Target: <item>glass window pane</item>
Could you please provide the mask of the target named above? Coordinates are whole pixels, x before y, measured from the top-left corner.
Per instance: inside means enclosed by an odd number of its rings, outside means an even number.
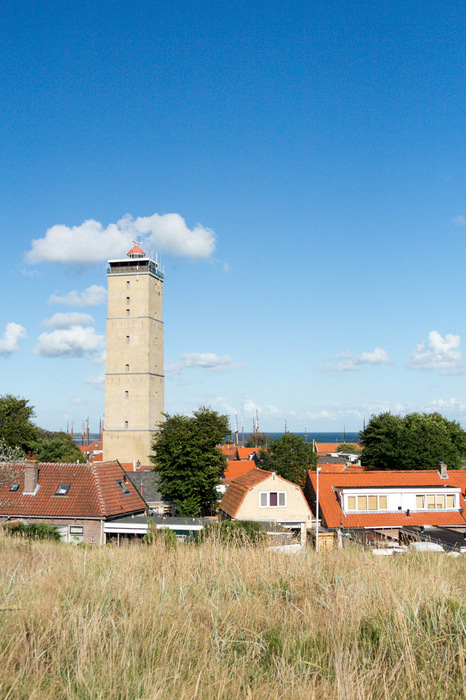
[[[386,495],[383,495],[379,496],[379,509],[384,510],[388,509],[387,508],[387,497]]]
[[[423,509],[424,507],[424,496],[422,495],[416,495],[416,509]]]
[[[446,498],[447,508],[455,508],[455,496],[453,495],[447,495]]]
[[[445,495],[437,495],[436,503],[437,507],[437,509],[444,509],[445,507]]]
[[[377,496],[375,495],[373,495],[368,497],[368,509],[371,510],[377,510]]]
[[[428,509],[435,509],[435,495],[427,495],[426,498],[426,504]]]
[[[347,506],[348,510],[356,510],[356,497],[354,496],[349,496],[347,499]]]
[[[278,496],[277,492],[270,492],[269,497],[270,495],[270,506],[277,506],[278,502]]]
[[[279,498],[279,506],[280,506],[284,507],[286,504],[286,496],[285,492],[281,492],[278,494]]]
[[[358,510],[362,511],[367,510],[367,496],[358,496]]]
[[[267,493],[263,492],[261,493],[260,494],[260,503],[261,507],[266,507],[267,505]]]

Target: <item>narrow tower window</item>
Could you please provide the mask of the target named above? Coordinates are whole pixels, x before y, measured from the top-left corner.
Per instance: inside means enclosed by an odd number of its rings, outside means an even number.
[[[128,281],[130,280],[126,281],[126,287],[129,288],[130,288],[130,281]]]
[[[130,297],[128,297],[130,296],[126,297],[126,305],[129,306],[130,302]]]
[[[130,310],[128,309],[126,309],[126,316],[130,316]]]
[[[130,342],[130,337],[128,334],[126,337],[126,343],[129,344]]]
[[[128,372],[129,372],[129,364],[126,364],[125,367],[125,371]]]
[[[125,429],[128,429],[128,421],[125,421]]]
[[[129,398],[129,391],[125,391],[125,397],[126,399]]]

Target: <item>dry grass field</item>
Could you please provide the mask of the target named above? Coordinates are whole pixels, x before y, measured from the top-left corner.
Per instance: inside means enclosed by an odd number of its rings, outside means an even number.
[[[88,548],[1,538],[0,543],[0,622],[0,698],[5,699],[174,699],[179,700],[290,699],[466,698],[466,557],[455,559],[442,555],[413,555],[394,558],[376,557],[357,548],[292,556],[251,547],[232,547],[208,542],[201,545],[180,545],[168,550],[160,543],[150,546]]]

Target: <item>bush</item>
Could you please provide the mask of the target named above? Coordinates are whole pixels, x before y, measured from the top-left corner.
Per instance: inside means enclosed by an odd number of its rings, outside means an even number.
[[[17,523],[13,524],[7,524],[4,526],[7,533],[13,536],[21,536],[27,538],[38,540],[43,540],[60,541],[60,534],[56,528],[45,523],[33,523],[29,524],[21,523]]]
[[[142,542],[147,545],[162,544],[167,548],[173,548],[177,543],[177,538],[175,532],[168,528],[157,528],[153,521],[149,520],[147,533],[143,536]]]
[[[225,520],[220,523],[214,523],[208,524],[200,534],[199,541],[204,541],[212,538],[217,539],[221,542],[227,544],[231,544],[239,546],[247,544],[253,544],[257,545],[266,542],[267,538],[266,533],[261,530],[259,523],[252,521],[239,521]]]

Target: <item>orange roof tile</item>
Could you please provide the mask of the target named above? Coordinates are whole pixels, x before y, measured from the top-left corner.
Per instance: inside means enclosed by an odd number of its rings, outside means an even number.
[[[147,506],[129,479],[125,482],[125,473],[116,461],[92,465],[85,464],[45,463],[36,463],[38,470],[38,488],[36,494],[23,494],[24,476],[24,464],[15,465],[13,468],[0,465],[0,470],[11,472],[11,478],[5,479],[8,483],[0,483],[0,516],[15,516],[97,518],[104,518],[136,512],[143,512]],[[62,496],[56,496],[57,487],[63,483],[71,483],[68,494]],[[117,481],[123,481],[129,492],[124,494]],[[11,483],[19,483],[18,491],[9,491]]]
[[[336,442],[330,443],[320,442],[316,442],[317,454],[321,454],[335,453],[339,445],[343,444],[343,442]],[[354,444],[358,449],[362,449],[360,443],[352,442],[348,444]]]
[[[239,459],[242,460],[247,460],[251,457],[250,456],[259,451],[259,448],[238,447],[237,450]]]
[[[445,526],[466,525],[465,497],[466,479],[466,471],[448,471],[448,479],[442,479],[437,471],[376,471],[329,473],[321,472],[319,479],[319,505],[326,527],[366,527],[370,528],[381,527],[397,527],[423,525],[427,524]],[[411,512],[408,518],[406,511],[390,512],[343,514],[335,489],[341,488],[414,487],[442,487],[446,485],[461,488],[460,499],[460,507],[463,511],[446,512],[436,511]],[[313,471],[307,471],[315,495],[317,483],[317,474]]]
[[[229,460],[225,468],[225,472],[223,481],[231,481],[245,474],[251,470],[255,468],[255,464],[253,460]]]

